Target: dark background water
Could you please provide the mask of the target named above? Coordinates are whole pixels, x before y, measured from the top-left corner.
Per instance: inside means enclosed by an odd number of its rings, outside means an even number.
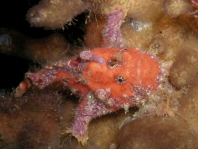
[[[78,39],[77,38],[79,39],[79,36],[83,41],[83,36],[85,32],[85,24],[84,24],[86,16],[86,13],[82,14],[78,16],[74,19],[74,24],[66,27],[64,31],[60,29],[55,30],[53,31],[49,30],[45,30],[42,28],[38,28],[32,27],[29,23],[26,18],[26,14],[29,9],[30,8],[35,5],[39,3],[39,0],[1,0],[0,3],[0,28],[4,28],[14,30],[19,32],[27,36],[34,38],[41,38],[46,37],[53,33],[54,32],[58,32],[62,34],[71,44],[80,44]],[[25,59],[13,56],[6,55],[0,53],[0,90],[11,91],[23,80],[24,74],[24,73],[28,71],[30,66],[38,65],[33,62],[29,61]]]

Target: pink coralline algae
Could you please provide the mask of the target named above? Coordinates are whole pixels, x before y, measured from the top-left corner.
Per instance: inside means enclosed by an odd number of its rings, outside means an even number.
[[[75,119],[71,128],[65,132],[70,133],[77,138],[80,143],[85,144],[88,138],[87,129],[90,121],[95,118],[124,108],[127,113],[129,107],[139,106],[145,103],[149,99],[148,95],[155,93],[160,83],[160,78],[163,77],[160,64],[152,54],[131,48],[120,49],[116,48],[97,48],[90,51],[84,51],[75,57],[68,61],[61,61],[57,66],[49,66],[40,70],[40,71],[33,73],[30,72],[26,73],[25,79],[17,88],[15,96],[19,96],[23,94],[27,88],[33,85],[37,86],[42,89],[54,82],[61,82],[65,86],[66,86],[75,94],[79,96],[81,100],[79,105],[75,112]]]
[[[192,3],[194,7],[198,8],[198,0],[191,0]]]

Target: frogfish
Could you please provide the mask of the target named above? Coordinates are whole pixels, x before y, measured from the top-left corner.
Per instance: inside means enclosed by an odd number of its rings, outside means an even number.
[[[65,133],[70,133],[74,136],[83,144],[87,143],[88,135],[88,125],[91,120],[98,117],[115,111],[120,109],[124,109],[127,112],[129,108],[143,104],[148,101],[148,95],[155,93],[160,83],[160,79],[163,75],[161,71],[161,67],[156,57],[150,53],[132,48],[95,48],[95,49],[83,51],[76,56],[68,60],[62,61],[58,66],[56,65],[47,68],[43,68],[36,72],[30,72],[26,73],[24,81],[20,83],[16,90],[15,96],[20,96],[31,86],[36,86],[42,89],[54,82],[58,82],[65,86],[80,98],[79,103],[75,111],[75,115],[74,122],[71,128],[67,129]]]

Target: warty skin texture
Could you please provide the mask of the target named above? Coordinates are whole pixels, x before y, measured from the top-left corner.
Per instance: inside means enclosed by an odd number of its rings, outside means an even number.
[[[98,48],[91,51],[82,51],[79,55],[68,61],[64,61],[57,66],[52,67],[48,69],[41,69],[40,71],[33,73],[26,73],[26,78],[16,90],[15,96],[20,96],[31,84],[35,85],[42,89],[54,82],[60,82],[81,98],[78,108],[76,110],[74,123],[71,128],[66,131],[67,133],[71,133],[83,144],[85,144],[88,138],[87,131],[89,122],[95,118],[115,111],[119,109],[123,109],[127,112],[129,107],[131,107],[145,103],[148,99],[148,94],[151,94],[156,91],[159,84],[158,80],[161,74],[160,65],[156,58],[149,53],[142,52],[132,48],[120,49],[111,48],[107,49],[103,48]]]

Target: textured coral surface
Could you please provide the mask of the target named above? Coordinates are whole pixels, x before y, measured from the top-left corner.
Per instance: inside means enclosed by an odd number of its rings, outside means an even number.
[[[28,3],[34,6],[23,12],[24,20],[26,16],[30,26],[39,32],[34,33],[18,30],[13,27],[2,25],[0,32],[0,52],[6,60],[9,56],[13,61],[1,62],[2,68],[0,82],[1,87],[0,98],[0,149],[30,149],[34,148],[81,149],[126,149],[130,148],[139,149],[149,148],[158,149],[176,148],[183,149],[198,148],[198,118],[197,113],[198,101],[197,84],[198,44],[198,2],[194,0],[151,0],[145,1],[137,0],[42,0],[36,4]],[[17,74],[17,69],[22,75],[17,83],[14,78]],[[8,83],[13,81],[13,85],[7,90]],[[27,66],[26,70],[22,70],[22,63]],[[9,68],[8,79],[4,73]],[[12,62],[7,67],[2,64]],[[23,60],[18,64],[17,57]]]

